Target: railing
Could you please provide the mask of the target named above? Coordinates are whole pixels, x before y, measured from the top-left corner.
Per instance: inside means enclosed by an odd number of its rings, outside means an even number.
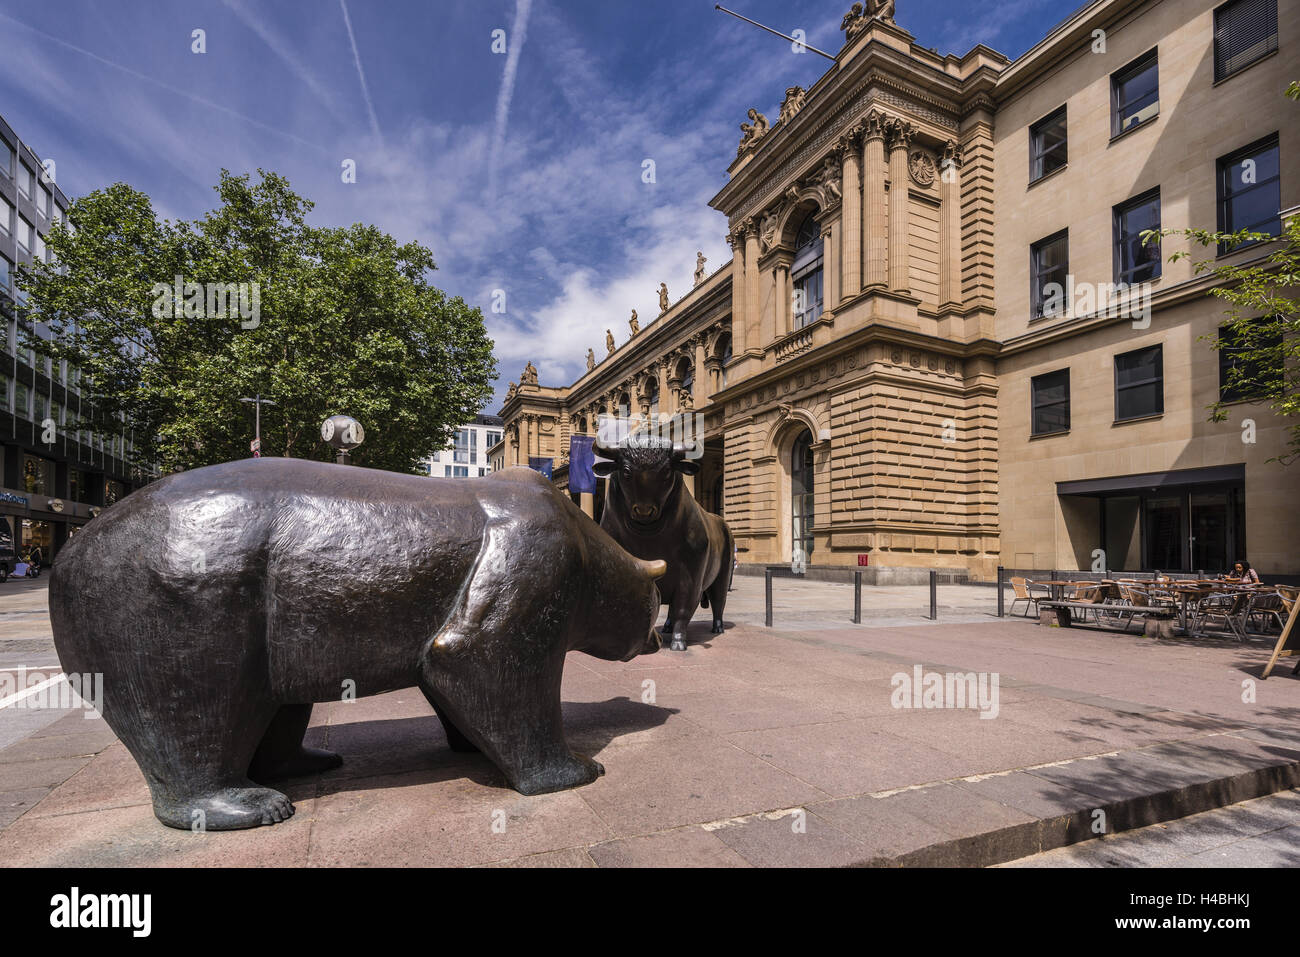
[[[775,361],[779,363],[795,357],[811,349],[813,345],[813,328],[809,326],[789,334],[774,344]]]

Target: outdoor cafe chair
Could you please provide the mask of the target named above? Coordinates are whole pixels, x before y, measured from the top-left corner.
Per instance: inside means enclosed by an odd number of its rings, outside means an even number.
[[[1010,610],[1013,615],[1016,604],[1020,602],[1026,602],[1025,617],[1029,617],[1029,610],[1031,605],[1036,615],[1038,611],[1038,604],[1039,598],[1034,596],[1029,589],[1031,585],[1025,577],[1014,577],[1010,579],[1013,589],[1014,597]]]
[[[1270,621],[1277,624],[1279,631],[1285,626],[1284,606],[1282,596],[1276,592],[1252,595],[1245,617],[1248,628],[1251,620],[1257,620],[1260,633],[1267,632]]]
[[[1215,592],[1205,597],[1200,603],[1196,631],[1202,635],[1206,635],[1208,627],[1223,625],[1239,641],[1244,640],[1244,620],[1251,595],[1245,592]]]

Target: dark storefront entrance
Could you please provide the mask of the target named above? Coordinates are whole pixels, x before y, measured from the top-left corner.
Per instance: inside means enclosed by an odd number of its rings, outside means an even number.
[[[1235,561],[1246,558],[1244,465],[1235,465],[1110,478],[1057,483],[1057,494],[1097,500],[1100,523],[1099,537],[1111,569],[1220,573],[1229,569]]]

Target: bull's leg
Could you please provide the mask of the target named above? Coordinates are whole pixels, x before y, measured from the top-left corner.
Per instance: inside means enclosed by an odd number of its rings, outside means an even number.
[[[331,751],[303,746],[302,742],[310,720],[312,704],[282,705],[263,736],[249,768],[249,777],[256,781],[266,781],[318,773],[338,767],[343,763],[341,756]]]
[[[598,762],[570,751],[563,737],[560,698],[563,652],[557,648],[545,661],[520,661],[516,648],[533,644],[514,637],[498,642],[479,635],[473,653],[458,654],[448,648],[443,636],[434,644],[422,670],[421,687],[442,719],[460,732],[501,770],[512,788],[527,795],[551,792],[588,784],[605,772]]]
[[[452,751],[460,753],[476,753],[480,750],[450,721],[444,712],[436,703],[426,688],[422,687],[421,689],[437,716],[444,729],[445,735]]]
[[[717,577],[707,591],[713,619],[712,628],[712,634],[720,634],[724,632],[723,615],[730,583],[730,577],[729,570],[724,569]]]
[[[666,628],[666,633],[671,633],[671,640],[670,649],[674,651],[686,651],[686,632],[695,610],[699,604],[699,596],[695,594],[693,601],[683,596],[692,594],[683,589],[679,589],[673,597],[670,607],[670,626]]]

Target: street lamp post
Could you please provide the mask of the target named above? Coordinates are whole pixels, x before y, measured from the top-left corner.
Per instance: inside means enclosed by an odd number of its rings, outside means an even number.
[[[242,402],[253,404],[255,408],[255,439],[251,445],[251,449],[255,457],[260,457],[261,442],[260,439],[260,410],[262,405],[275,405],[275,401],[264,398],[259,393],[253,398],[244,397],[239,400]]]

